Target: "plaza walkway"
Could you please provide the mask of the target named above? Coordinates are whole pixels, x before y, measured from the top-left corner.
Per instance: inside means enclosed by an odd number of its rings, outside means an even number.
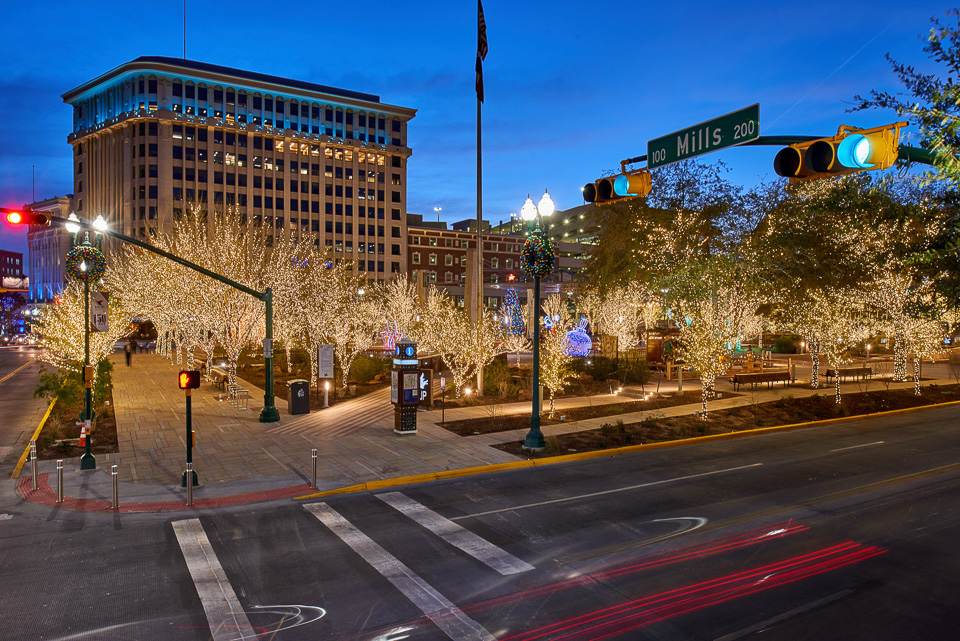
[[[311,448],[318,449],[317,490],[333,489],[366,482],[515,461],[515,457],[491,446],[522,439],[527,429],[461,438],[440,427],[441,410],[419,413],[417,435],[398,436],[393,431],[393,412],[387,389],[302,416],[289,416],[285,398],[275,399],[282,421],[270,424],[259,423],[263,395],[241,379],[240,384],[253,392],[247,407],[232,405],[215,385],[205,381],[192,395],[192,421],[198,437],[192,458],[202,486],[195,491],[196,507],[211,507],[308,494],[312,471]],[[154,354],[137,354],[128,368],[119,353],[113,357],[115,406],[119,445],[118,453],[97,455],[97,471],[80,473],[75,459],[65,461],[65,508],[107,510],[112,493],[111,465],[118,465],[121,502],[125,511],[157,511],[183,508],[184,494],[178,485],[185,466],[185,396],[175,383],[180,366]],[[662,409],[544,426],[546,436],[597,428],[612,421],[635,422],[649,416],[678,416],[700,410],[697,402]],[[749,391],[710,402],[710,411],[776,400],[787,395],[795,397],[832,393],[831,385],[815,390],[806,385]],[[643,391],[676,394],[677,381],[655,381],[644,389],[630,387],[619,393],[560,399],[555,402],[559,414],[569,407],[615,403],[642,398]],[[30,490],[31,468],[28,463],[16,483],[21,494],[37,502],[51,504],[55,462],[39,462],[40,491]],[[530,412],[530,402],[445,409],[445,421]],[[891,384],[876,381],[843,383],[844,394],[871,389],[913,387],[913,382]],[[923,384],[953,384],[945,365],[925,365]],[[697,380],[685,382],[687,392],[700,390]],[[802,363],[797,371],[801,380],[809,376]],[[718,383],[721,391],[730,389],[729,381]]]

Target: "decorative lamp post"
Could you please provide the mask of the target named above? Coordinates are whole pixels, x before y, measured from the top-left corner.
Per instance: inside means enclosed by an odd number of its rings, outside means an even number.
[[[95,457],[91,454],[92,401],[93,369],[90,363],[90,330],[89,301],[90,283],[99,281],[106,269],[106,261],[101,249],[102,239],[99,232],[95,232],[95,245],[90,245],[90,231],[84,231],[83,243],[79,242],[78,236],[80,229],[79,220],[74,213],[69,215],[66,227],[73,236],[72,248],[65,258],[65,267],[68,275],[84,284],[84,359],[83,375],[85,390],[84,411],[80,419],[84,422],[85,438],[85,451],[80,460],[80,470],[92,470],[96,468]],[[105,230],[108,223],[99,215],[93,225],[96,230]]]
[[[550,217],[555,209],[555,205],[546,190],[538,205],[534,205],[529,195],[520,212],[522,218],[526,221],[532,230],[524,244],[521,255],[521,268],[526,275],[534,278],[533,325],[533,361],[532,384],[533,395],[531,421],[531,427],[524,441],[524,449],[539,450],[545,448],[545,440],[540,425],[539,365],[540,339],[540,279],[548,276],[552,273],[555,262],[555,246],[541,228],[541,219]]]
[[[437,206],[433,208],[436,213],[437,213],[438,221],[438,228],[439,226],[441,221],[440,220],[440,212],[442,211],[442,207]]]

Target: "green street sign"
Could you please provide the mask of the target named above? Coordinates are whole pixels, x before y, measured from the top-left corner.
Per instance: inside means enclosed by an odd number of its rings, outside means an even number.
[[[647,151],[648,169],[667,165],[725,148],[742,144],[759,138],[759,103],[748,107],[649,141]]]

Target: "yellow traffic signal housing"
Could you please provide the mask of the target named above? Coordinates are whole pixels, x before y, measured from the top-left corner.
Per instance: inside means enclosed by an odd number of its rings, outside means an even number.
[[[645,168],[597,180],[584,186],[583,191],[583,197],[586,202],[601,204],[605,204],[636,197],[646,197],[652,189],[652,179],[648,169]]]
[[[898,122],[893,124],[869,129],[858,129],[845,125],[840,125],[837,136],[790,145],[778,152],[774,160],[774,171],[793,182],[866,171],[889,169],[895,162],[899,152],[899,133],[901,128],[907,126],[908,122]]]

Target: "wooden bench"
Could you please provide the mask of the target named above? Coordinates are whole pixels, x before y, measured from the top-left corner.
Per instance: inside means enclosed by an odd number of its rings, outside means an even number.
[[[868,378],[872,376],[872,368],[868,366],[862,366],[860,367],[851,367],[835,369],[831,368],[826,369],[824,373],[824,377],[829,380],[838,375],[842,383],[845,377],[853,377],[854,379],[863,378]]]
[[[768,390],[774,382],[783,382],[785,386],[791,382],[790,371],[765,371],[767,372],[747,373],[737,373],[732,376],[732,383],[736,392],[741,385],[750,384],[755,389],[757,384],[765,382],[768,383]]]

